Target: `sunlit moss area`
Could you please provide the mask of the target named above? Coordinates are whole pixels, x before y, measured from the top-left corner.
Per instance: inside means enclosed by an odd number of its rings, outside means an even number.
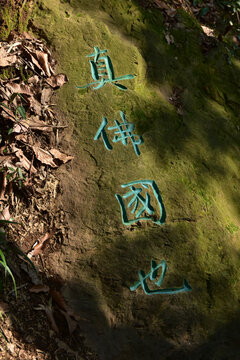
[[[75,154],[75,159],[65,176],[79,171],[79,177],[65,186],[65,196],[72,210],[72,216],[79,225],[79,244],[65,252],[73,261],[70,267],[61,268],[61,275],[78,286],[84,282],[85,290],[91,287],[92,301],[106,317],[109,325],[129,329],[141,328],[142,332],[155,338],[162,336],[168,341],[179,345],[198,344],[204,341],[219,328],[238,316],[240,296],[240,269],[239,238],[240,192],[239,188],[240,128],[239,114],[240,106],[240,73],[239,60],[233,58],[230,64],[227,60],[225,47],[219,41],[206,52],[201,50],[206,36],[198,22],[182,10],[177,11],[175,26],[169,29],[165,27],[161,11],[157,9],[146,10],[131,0],[74,1],[68,2],[42,0],[33,20],[32,31],[46,40],[58,61],[58,70],[67,74],[69,81],[58,93],[56,101],[58,110],[63,114],[71,135],[72,150]],[[122,224],[119,205],[114,195],[122,192],[121,185],[131,181],[146,179],[156,180],[166,209],[166,222],[162,227],[149,222],[131,228]],[[132,293],[128,289],[138,278],[138,270],[150,271],[150,259],[167,261],[168,267],[164,287],[182,286],[183,278],[187,279],[193,290],[189,293],[170,296],[146,296],[140,289]],[[89,62],[86,55],[92,53],[94,45],[107,50],[111,58],[116,76],[135,74],[134,80],[125,80],[121,83],[129,88],[123,92],[109,83],[95,92],[91,87],[77,90],[76,85],[84,85],[92,81]],[[120,120],[119,110],[124,111],[128,120],[135,124],[135,133],[143,136],[144,142],[139,148],[142,154],[137,157],[130,142],[125,148],[120,142],[113,144],[112,152],[105,149],[102,139],[93,140],[104,115],[108,120],[108,125],[113,127],[114,119]],[[165,40],[168,32],[173,39],[170,44]],[[108,132],[109,140],[114,137]],[[79,299],[79,312],[82,305]]]

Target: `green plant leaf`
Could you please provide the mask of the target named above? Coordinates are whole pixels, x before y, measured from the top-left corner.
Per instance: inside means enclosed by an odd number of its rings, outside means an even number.
[[[25,101],[27,104],[27,102],[23,96],[19,93],[13,93],[9,99],[10,103],[12,103],[16,96],[22,97],[20,98]]]
[[[17,169],[19,176],[20,179],[24,179],[22,172],[22,169],[18,167]]]
[[[13,282],[14,287],[14,291],[17,299],[17,291],[16,282],[13,274],[11,270],[8,266],[6,260],[6,259],[1,249],[0,250],[0,255],[2,259],[0,262],[0,264],[4,267],[5,273],[5,277],[7,276],[7,272],[11,277]]]
[[[200,17],[201,15],[201,17],[206,15],[208,13],[209,9],[209,7],[206,7],[202,8],[199,14]]]
[[[18,112],[22,118],[26,120],[26,112],[23,106],[19,106],[16,108],[16,112]]]
[[[16,246],[15,247],[16,251],[22,256],[23,256],[26,261],[29,262],[29,263],[36,273],[38,273],[38,272],[34,264],[33,263],[25,253]]]
[[[3,224],[9,223],[10,224],[19,224],[19,223],[12,221],[4,220],[0,220],[0,225]]]
[[[0,101],[0,105],[8,109],[9,110],[11,109],[5,104],[1,102]]]

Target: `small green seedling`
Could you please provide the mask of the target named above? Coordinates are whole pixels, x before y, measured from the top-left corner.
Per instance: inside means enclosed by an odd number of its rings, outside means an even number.
[[[11,270],[7,264],[5,257],[1,249],[0,250],[0,263],[3,267],[5,271],[5,280],[7,276],[8,273],[11,277],[13,282],[15,295],[17,299],[17,291],[16,282],[13,274]]]

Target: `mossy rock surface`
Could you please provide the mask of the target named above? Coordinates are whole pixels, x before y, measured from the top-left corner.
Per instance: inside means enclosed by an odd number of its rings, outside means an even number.
[[[62,203],[69,219],[71,229],[69,243],[64,244],[62,253],[49,256],[51,264],[67,282],[65,294],[72,306],[89,321],[80,324],[89,342],[103,359],[183,359],[224,359],[236,351],[235,345],[219,347],[217,336],[211,340],[216,331],[228,331],[228,322],[238,317],[240,274],[239,238],[240,214],[239,168],[240,150],[239,116],[240,100],[240,61],[234,58],[231,65],[227,64],[225,47],[218,43],[205,54],[202,50],[204,35],[198,22],[182,11],[176,13],[177,25],[170,30],[165,29],[161,11],[157,10],[146,11],[133,1],[90,0],[65,2],[42,0],[33,22],[34,32],[46,40],[58,61],[58,71],[66,73],[70,81],[58,93],[56,101],[59,114],[69,126],[65,144],[75,156],[75,161],[60,171],[63,187]],[[165,225],[160,226],[147,222],[131,227],[122,225],[119,205],[114,195],[123,192],[120,184],[143,179],[156,180],[167,214]],[[96,91],[90,89],[78,90],[75,85],[84,85],[92,81],[87,54],[93,53],[93,46],[108,50],[116,76],[134,73],[135,79],[121,82],[129,88],[124,92],[109,84]],[[146,296],[141,288],[131,293],[129,288],[138,278],[138,270],[150,271],[150,260],[167,260],[168,268],[163,287],[181,287],[185,277],[193,288],[192,292],[169,296],[165,295]],[[141,154],[138,158],[130,142],[126,147],[119,142],[114,144],[112,151],[107,151],[101,139],[93,140],[104,115],[108,120],[108,125],[112,127],[114,118],[120,120],[119,110],[124,111],[128,120],[136,124],[135,133],[143,136],[144,144],[139,146]],[[168,31],[173,38],[172,44],[168,44],[165,37]],[[107,132],[110,142],[113,134]]]

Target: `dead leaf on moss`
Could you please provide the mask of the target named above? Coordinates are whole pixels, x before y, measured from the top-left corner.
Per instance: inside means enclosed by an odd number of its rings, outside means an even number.
[[[206,26],[202,25],[201,26],[203,31],[207,36],[211,37],[215,37],[214,32],[214,30]]]
[[[170,34],[166,33],[165,36],[165,38],[168,44],[169,45],[174,43],[174,37]]]

